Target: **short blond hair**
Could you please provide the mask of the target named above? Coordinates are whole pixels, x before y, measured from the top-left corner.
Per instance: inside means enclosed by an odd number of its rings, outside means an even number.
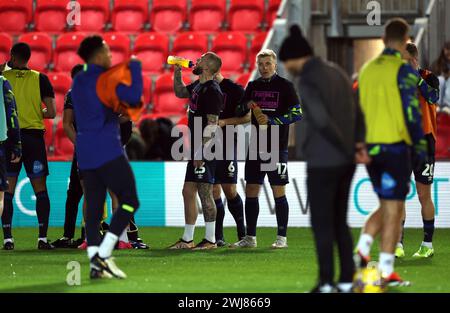
[[[275,52],[273,50],[269,49],[263,49],[258,53],[256,57],[256,61],[258,61],[259,58],[267,57],[271,57],[275,62],[276,64],[277,62],[277,56]]]

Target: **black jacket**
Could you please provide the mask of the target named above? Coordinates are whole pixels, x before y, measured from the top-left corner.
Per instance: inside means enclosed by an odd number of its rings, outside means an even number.
[[[364,142],[365,134],[364,118],[355,94],[352,89],[351,83],[345,72],[335,64],[324,61],[317,57],[312,57],[304,66],[300,75],[299,90],[303,105],[305,133],[301,134],[302,149],[309,167],[329,167],[345,165],[354,162],[355,146],[356,142]]]

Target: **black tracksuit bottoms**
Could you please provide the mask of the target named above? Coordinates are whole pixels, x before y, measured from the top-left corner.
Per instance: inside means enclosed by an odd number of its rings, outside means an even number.
[[[333,285],[334,279],[334,264],[333,253],[334,245],[336,242],[338,250],[340,263],[340,276],[338,281],[341,283],[350,283],[353,279],[354,270],[352,237],[347,222],[348,199],[351,182],[355,171],[355,165],[348,165],[334,167],[308,168],[307,173],[307,181],[308,197],[310,202],[311,218],[311,224],[314,236],[319,265],[319,285],[328,284]]]

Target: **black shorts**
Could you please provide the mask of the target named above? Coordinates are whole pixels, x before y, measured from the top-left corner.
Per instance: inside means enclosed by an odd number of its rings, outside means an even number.
[[[238,171],[238,165],[236,159],[234,160],[220,160],[216,161],[215,180],[215,184],[235,184],[237,183]]]
[[[27,174],[30,179],[47,176],[49,175],[48,167],[46,149],[44,138],[44,131],[35,129],[21,129],[22,157],[18,163],[7,162],[7,177],[18,177],[23,163]],[[7,157],[11,157],[11,151],[7,151]]]
[[[376,155],[371,154],[372,162],[366,167],[371,180],[374,190],[380,199],[389,200],[395,200],[404,201],[409,192],[411,172],[411,151],[410,147],[403,143],[398,144],[384,145],[368,145],[368,151],[377,151]]]
[[[428,150],[427,161],[419,160],[414,154],[412,158],[413,169],[415,181],[427,185],[432,185],[434,177],[435,155],[435,146],[436,142],[432,134],[426,134],[425,138],[427,142]]]
[[[210,161],[206,161],[202,167],[195,168],[191,159],[187,164],[186,172],[185,177],[185,182],[206,183],[213,184],[215,183],[215,179],[216,165],[217,161],[215,160]]]
[[[3,143],[0,143],[0,191],[4,191],[8,190],[8,183],[6,175],[6,154],[5,149]]]
[[[249,160],[247,155],[245,166],[245,179],[248,184],[263,184],[267,173],[270,185],[278,186],[277,185],[283,186],[289,183],[288,170],[288,151],[279,151],[279,159],[276,165],[276,169],[271,171],[266,171],[262,170],[261,165],[270,163],[270,161],[262,161],[258,156],[258,160]]]

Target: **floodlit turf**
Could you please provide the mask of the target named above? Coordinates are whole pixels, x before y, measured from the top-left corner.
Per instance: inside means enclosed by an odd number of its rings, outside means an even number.
[[[111,280],[90,281],[88,277],[88,262],[85,251],[62,249],[51,251],[40,251],[36,249],[36,229],[26,228],[14,229],[16,251],[0,251],[0,292],[238,292],[305,292],[310,290],[315,283],[317,269],[315,252],[310,229],[304,228],[289,228],[288,250],[274,250],[269,248],[275,237],[275,229],[265,228],[258,229],[258,248],[250,250],[238,250],[223,248],[211,251],[170,251],[164,248],[176,241],[182,233],[182,228],[142,228],[139,235],[152,246],[150,250],[138,250],[116,251],[117,263],[129,276],[125,281]],[[422,231],[418,229],[407,229],[405,241],[407,258],[397,261],[396,268],[403,278],[412,282],[412,286],[394,289],[393,292],[450,292],[450,246],[448,242],[450,230],[437,229],[435,233],[435,256],[431,259],[414,259],[410,256],[415,252],[421,242]],[[78,261],[81,265],[81,286],[69,286],[66,282],[66,277],[69,272],[66,265],[71,261]],[[49,232],[51,239],[57,239],[62,233],[61,228],[52,228]],[[235,230],[228,227],[225,231],[226,240],[235,240]],[[196,231],[196,241],[200,240],[204,230],[199,227]],[[359,231],[354,230],[355,239]]]

